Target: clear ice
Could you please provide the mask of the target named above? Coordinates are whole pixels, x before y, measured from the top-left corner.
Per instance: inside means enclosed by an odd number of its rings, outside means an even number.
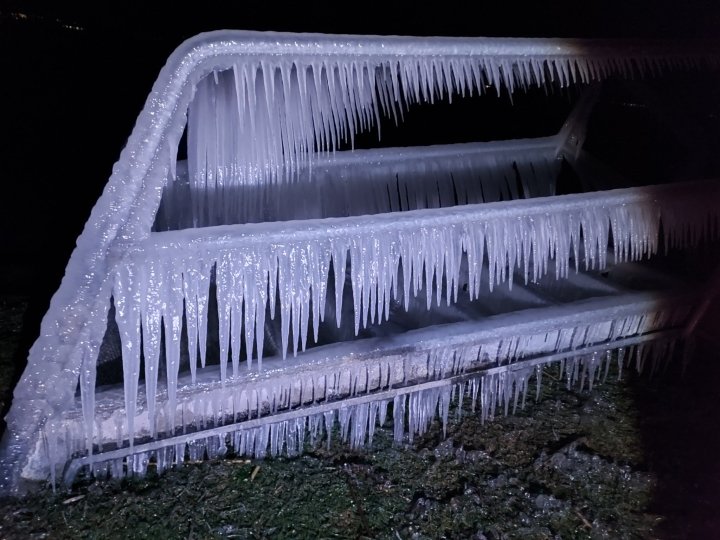
[[[665,357],[697,296],[689,292],[681,298],[688,309],[670,308],[666,296],[636,296],[597,282],[593,286],[611,296],[558,306],[528,287],[549,277],[580,287],[580,272],[644,259],[671,247],[686,248],[717,235],[718,184],[705,181],[555,197],[555,183],[562,158],[571,161],[582,152],[582,110],[558,135],[539,139],[346,152],[358,132],[379,129],[381,115],[401,122],[408,105],[467,95],[589,83],[611,77],[658,76],[669,69],[718,67],[719,54],[707,46],[543,39],[354,37],[223,31],[201,35],[181,45],[163,68],[104,192],[92,212],[49,309],[16,392],[0,454],[0,487],[16,493],[23,479],[55,481],[59,470],[69,482],[82,466],[96,475],[143,475],[152,460],[159,471],[176,463],[224,455],[228,448],[255,457],[301,452],[306,442],[327,441],[336,422],[342,439],[355,447],[371,442],[374,430],[392,412],[396,441],[423,433],[436,416],[446,425],[452,401],[467,399],[485,420],[523,405],[532,378],[539,387],[544,365],[558,363],[569,384],[588,388],[605,376],[612,357],[656,365]],[[96,389],[96,366],[112,302],[122,347],[123,389]],[[419,324],[403,334],[389,332],[403,311],[436,311],[455,324]],[[311,349],[325,320],[352,331],[338,342]],[[467,315],[470,303],[518,306],[479,320]],[[219,366],[208,363],[209,319],[216,319]],[[262,361],[275,320],[281,330],[272,357]],[[187,124],[188,160],[177,161],[178,147]],[[180,370],[187,357],[189,376]]]

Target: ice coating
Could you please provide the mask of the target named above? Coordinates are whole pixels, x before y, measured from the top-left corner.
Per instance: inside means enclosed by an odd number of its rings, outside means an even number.
[[[563,161],[572,164],[581,152],[588,117],[601,88],[597,84],[585,90],[557,135],[540,138],[425,146],[310,153],[308,161],[295,167],[291,182],[275,182],[262,171],[251,177],[238,167],[235,147],[226,140],[237,141],[243,126],[236,109],[218,106],[212,95],[196,94],[190,110],[202,108],[201,104],[214,103],[215,107],[195,113],[195,121],[189,124],[190,159],[178,163],[174,181],[167,184],[155,224],[156,231],[225,224],[336,217],[404,211],[553,195]],[[234,84],[234,78],[206,77],[212,87]],[[201,168],[198,155],[206,158]],[[225,90],[235,95],[233,87]]]
[[[30,352],[28,366],[16,389],[0,456],[0,484],[5,491],[17,491],[21,478],[42,478],[55,473],[56,446],[52,444],[44,462],[30,463],[29,456],[42,443],[42,432],[52,434],[61,429],[63,415],[72,405],[78,377],[84,390],[82,407],[87,413],[86,429],[90,429],[90,413],[93,409],[94,365],[103,336],[112,287],[123,291],[126,300],[116,297],[118,316],[126,327],[124,348],[134,345],[132,353],[123,357],[128,404],[136,394],[139,348],[134,329],[140,325],[160,336],[157,300],[150,296],[134,306],[128,299],[138,297],[131,278],[126,279],[126,290],[116,279],[122,249],[149,238],[164,186],[175,177],[177,147],[186,123],[186,112],[198,86],[209,73],[230,71],[242,81],[255,81],[255,87],[235,84],[238,91],[245,87],[247,101],[236,101],[244,108],[249,102],[259,109],[248,109],[247,122],[261,120],[257,129],[266,135],[240,145],[253,166],[264,171],[271,182],[291,178],[297,167],[309,160],[308,151],[331,149],[340,136],[350,135],[357,126],[370,126],[377,111],[400,112],[404,102],[471,90],[471,81],[478,89],[489,83],[499,90],[557,80],[561,84],[604,78],[612,74],[626,76],[679,67],[717,65],[718,55],[713,47],[561,40],[417,38],[299,35],[226,31],[201,35],[181,45],[163,68],[101,198],[94,208],[68,264],[64,278],[41,325],[40,336]],[[191,297],[196,284],[200,292],[205,285],[200,277],[187,285],[174,277],[147,276],[154,289],[175,299],[184,286]],[[171,335],[178,331],[178,305],[162,306],[164,331]],[[195,310],[198,322],[194,329],[202,343],[205,306],[200,302],[185,308],[186,315]],[[289,125],[281,123],[274,107],[281,102],[287,111],[291,104],[300,104]],[[302,82],[315,85],[317,95],[303,102]],[[145,378],[152,385],[158,376],[151,366],[146,366]],[[368,94],[370,71],[381,86]],[[149,342],[145,355],[156,355],[157,343]],[[171,363],[167,383],[171,385],[177,372]],[[337,79],[342,92],[330,91],[330,82]],[[195,266],[200,275],[207,276],[209,269]],[[318,108],[309,110],[301,104],[316,103]],[[312,129],[303,123],[313,117]],[[298,299],[298,311],[307,300]]]
[[[564,142],[560,135],[546,138],[418,147],[346,151],[315,159],[313,165],[300,168],[295,182],[224,186],[216,184],[190,182],[185,161],[178,165],[176,181],[167,187],[156,222],[156,230],[168,230],[215,225],[350,216],[404,211],[553,195],[563,159],[557,150]]]

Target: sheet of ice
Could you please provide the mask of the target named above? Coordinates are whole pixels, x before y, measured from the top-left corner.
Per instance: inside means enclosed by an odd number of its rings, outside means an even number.
[[[226,224],[340,217],[445,207],[522,198],[553,195],[563,160],[557,151],[562,137],[556,136],[546,138],[405,148],[392,148],[338,152],[315,160],[312,167],[300,167],[296,182],[242,185],[238,179],[224,175],[226,184],[188,178],[187,166],[184,162],[178,167],[176,180],[166,187],[155,225],[157,231]]]

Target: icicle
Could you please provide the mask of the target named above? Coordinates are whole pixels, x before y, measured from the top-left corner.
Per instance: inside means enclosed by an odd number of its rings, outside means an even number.
[[[625,356],[625,348],[622,347],[617,350],[618,378],[618,380],[622,380],[622,372],[624,364]]]
[[[395,397],[393,403],[393,414],[394,436],[395,442],[399,442],[402,440],[404,433],[405,413],[407,394],[402,394]]]
[[[163,308],[162,315],[164,327],[166,367],[168,399],[168,426],[171,434],[174,433],[177,402],[177,387],[180,359],[180,341],[182,328],[183,304],[182,278],[178,271],[178,267],[169,260],[170,264],[159,268],[165,275],[165,288],[162,293],[163,301]]]
[[[115,297],[116,319],[120,333],[120,337],[123,348],[123,373],[125,412],[127,431],[131,448],[134,442],[137,397],[140,363],[140,319],[139,308],[144,302],[142,286],[144,281],[143,268],[137,268],[129,266],[123,266],[118,272],[116,283]],[[146,350],[150,348],[150,342],[158,345],[156,349],[159,353],[159,324],[155,327],[157,334],[147,336],[144,341]],[[148,397],[148,409],[153,411],[150,417],[152,430],[154,426],[154,394]],[[146,370],[148,365],[153,366],[153,359],[157,362],[156,357],[150,356],[145,352]],[[147,378],[146,388],[153,388],[151,379]],[[133,275],[137,271],[141,276]]]
[[[96,369],[96,358],[92,356],[86,351],[82,359],[80,379],[81,405],[82,409],[86,449],[89,456],[93,453],[94,430],[95,418],[95,401]]]

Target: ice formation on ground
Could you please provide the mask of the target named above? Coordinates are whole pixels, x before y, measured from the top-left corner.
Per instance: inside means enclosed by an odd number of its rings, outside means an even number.
[[[445,351],[439,380],[435,367],[410,386],[377,386],[358,402],[356,384],[317,376],[299,394],[325,395],[324,409],[278,410],[279,417],[250,419],[249,405],[241,427],[226,426],[228,414],[215,410],[196,363],[205,361],[210,298],[217,302],[220,394],[243,377],[239,356],[244,344],[248,364],[263,357],[267,311],[281,320],[280,355],[305,349],[311,326],[314,338],[332,300],[338,327],[352,310],[355,334],[389,315],[394,300],[409,304],[415,295],[425,293],[426,308],[458,301],[461,281],[470,299],[480,295],[483,268],[490,287],[512,280],[517,270],[525,282],[541,279],[551,266],[557,279],[571,275],[570,266],[605,269],[610,246],[615,263],[645,258],[657,252],[661,226],[666,242],[684,248],[717,233],[718,184],[707,182],[509,201],[511,197],[552,196],[554,171],[569,134],[541,140],[418,149],[357,152],[347,159],[335,150],[358,131],[378,127],[380,114],[400,119],[407,104],[485,91],[583,83],[610,77],[656,75],[671,68],[716,67],[720,58],[713,47],[539,39],[353,37],[218,31],[189,40],[174,53],[160,75],[122,155],[77,244],[16,390],[0,457],[0,484],[5,491],[18,491],[22,479],[51,479],[72,460],[118,475],[144,472],[151,453],[160,469],[172,461],[222,454],[226,435],[238,452],[259,456],[301,450],[307,428],[314,437],[338,419],[343,437],[356,446],[371,438],[376,416],[382,421],[389,401],[394,401],[396,437],[423,432],[437,409],[445,420],[453,386],[481,397],[482,417],[492,417],[496,403],[519,399],[538,364],[506,363],[531,351],[548,361],[566,361],[571,380],[594,380],[605,351],[664,337],[664,327],[680,325],[687,313],[675,310],[676,317],[659,316],[656,309],[600,320],[584,330],[575,347],[598,346],[597,350],[560,348],[561,329],[545,328],[530,311],[518,314],[528,332],[551,346],[532,349],[519,335],[486,357],[496,366],[483,373],[467,374],[444,363],[480,355],[458,325],[457,345],[448,349],[444,336],[450,327],[425,329],[426,359]],[[118,403],[96,388],[96,367],[112,297],[123,348],[123,397]],[[192,380],[183,389],[199,399],[192,421],[217,432],[179,435],[187,426],[178,406],[179,367],[185,338]],[[121,411],[116,450],[105,449],[102,402]],[[290,407],[289,397],[277,398],[284,368],[276,367],[277,389],[255,396],[258,415],[270,396]],[[352,345],[341,344],[317,349],[352,365]],[[179,164],[175,157],[187,118],[188,162]],[[79,380],[82,418],[79,434],[72,419]],[[141,356],[144,360],[145,407],[138,407]],[[352,309],[342,307],[345,280],[352,291]],[[386,354],[395,340],[391,335],[374,349]],[[158,386],[159,359],[164,358],[166,380]],[[402,383],[415,378],[400,366]],[[134,424],[140,413],[146,415],[142,429]],[[398,354],[393,362],[405,362],[413,355]],[[588,339],[599,332],[608,344]],[[134,440],[140,431],[153,441]],[[582,324],[565,329],[573,337]],[[339,401],[329,402],[331,387]],[[522,190],[511,179],[518,173]]]

